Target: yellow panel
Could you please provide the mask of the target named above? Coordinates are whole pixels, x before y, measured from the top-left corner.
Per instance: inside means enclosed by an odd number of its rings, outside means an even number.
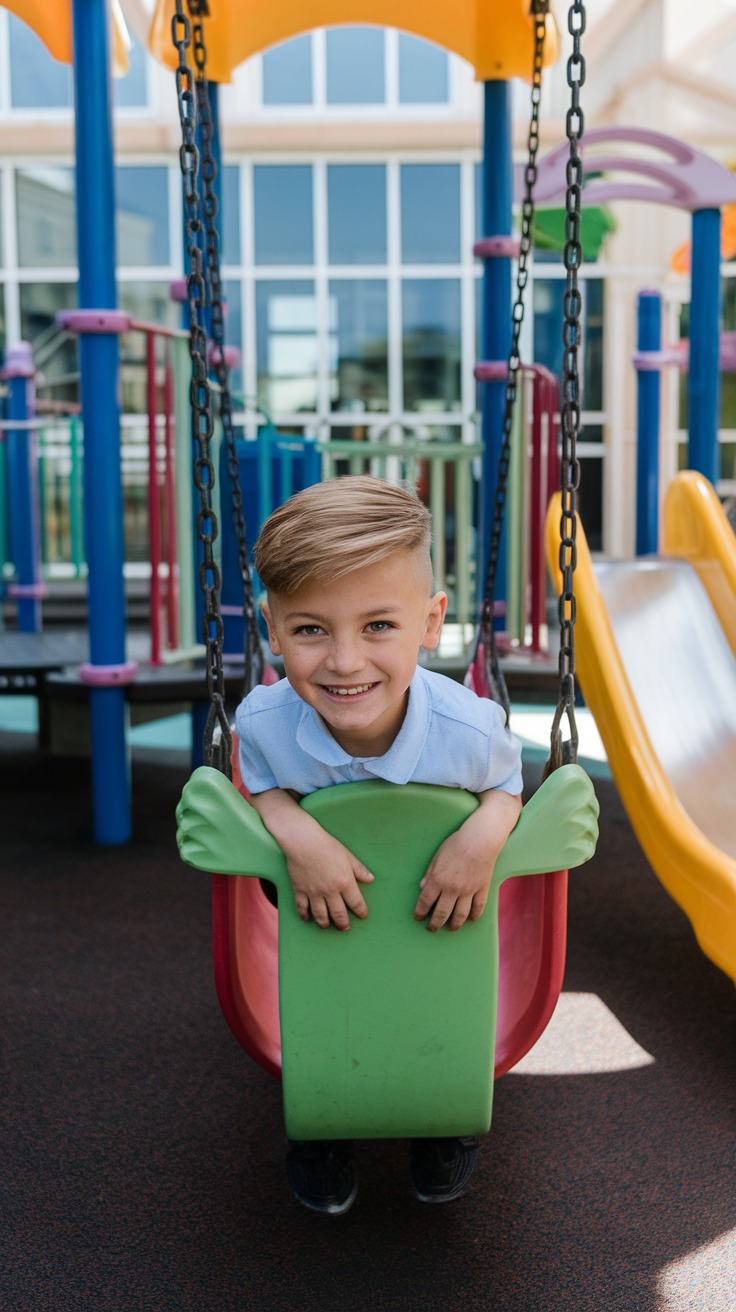
[[[70,0],[3,0],[3,6],[25,21],[42,40],[53,57],[62,62],[72,63],[72,33]]]
[[[701,949],[736,982],[736,862],[708,840],[683,810],[654,752],[624,670],[594,571],[582,526],[578,520],[577,535],[578,548],[575,590],[577,598],[576,648],[580,684],[602,738],[616,785],[640,844],[662,884],[690,919]],[[546,523],[546,552],[549,571],[559,591],[560,494],[551,500]],[[691,531],[691,561],[697,569],[701,546],[712,540],[706,526],[710,518],[708,499],[700,495],[689,503],[692,514]],[[679,504],[683,485],[681,474],[671,504]],[[736,544],[730,547],[732,559],[736,560]],[[733,608],[736,593],[730,595]]]
[[[712,486],[700,473],[686,470],[677,476],[668,488],[664,504],[663,527],[663,547],[666,554],[687,559],[697,571],[707,591],[730,646],[736,656],[736,540],[719,499]]]
[[[355,24],[395,27],[438,44],[465,58],[474,66],[479,81],[520,77],[530,81],[533,52],[533,29],[528,14],[528,0],[457,0],[452,5],[443,0],[284,0],[274,5],[248,0],[209,0],[210,17],[203,20],[208,54],[207,73],[213,81],[229,82],[232,70],[249,57],[276,44],[318,27]],[[170,68],[176,67],[176,54],[171,42],[171,23],[175,10],[175,0],[157,0],[148,45],[156,58]],[[547,19],[546,64],[555,62],[559,47],[556,28],[550,14]]]

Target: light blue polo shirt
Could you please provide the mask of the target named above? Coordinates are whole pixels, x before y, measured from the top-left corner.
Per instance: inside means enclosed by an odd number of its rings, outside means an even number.
[[[407,712],[398,735],[387,752],[379,757],[353,758],[340,747],[317,712],[297,695],[285,678],[272,686],[257,686],[239,706],[235,717],[242,779],[249,791],[254,794],[278,787],[304,794],[340,783],[379,779],[402,785],[411,782],[462,788],[477,793],[496,788],[514,795],[522,793],[521,746],[506,727],[503,709],[491,700],[482,699],[452,679],[418,666],[410,687]]]

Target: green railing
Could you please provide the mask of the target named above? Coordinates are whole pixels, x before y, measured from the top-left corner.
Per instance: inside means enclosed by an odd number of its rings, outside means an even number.
[[[461,625],[473,620],[476,591],[476,533],[474,527],[472,461],[482,453],[482,445],[401,436],[399,440],[384,438],[364,442],[336,440],[315,443],[322,459],[321,479],[329,479],[341,472],[370,473],[416,490],[430,508],[433,521],[432,559],[436,586],[449,592],[449,612]],[[37,429],[38,471],[42,573],[46,579],[83,578],[86,574],[83,525],[83,425],[79,418],[53,418]],[[145,505],[148,454],[145,416],[140,415],[132,426],[130,417],[124,417],[121,446],[126,522],[126,558],[130,563],[147,561],[147,524]],[[181,483],[178,514],[180,588],[184,594],[195,586],[186,544],[191,525],[191,499],[187,461],[189,433],[185,412],[186,395],[177,407],[177,439],[181,436],[176,487]],[[3,578],[8,582],[14,573],[8,550],[6,490],[3,485],[5,454],[0,443],[0,553]],[[194,628],[193,614],[184,631]]]

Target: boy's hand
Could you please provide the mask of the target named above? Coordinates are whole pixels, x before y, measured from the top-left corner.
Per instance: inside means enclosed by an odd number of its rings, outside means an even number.
[[[318,925],[326,929],[332,921],[339,930],[346,931],[350,928],[349,910],[362,919],[368,916],[368,909],[358,885],[372,882],[374,877],[343,844],[326,832],[315,819],[301,809],[289,792],[278,788],[251,796],[251,803],[284,852],[294,892],[298,916],[306,923],[311,914]]]
[[[327,928],[331,920],[339,930],[346,931],[350,928],[348,909],[361,919],[368,917],[368,909],[358,884],[372,882],[374,877],[353,855],[345,846],[317,825],[318,833],[304,834],[305,840],[299,852],[287,854],[287,864],[294,892],[299,919],[307,923],[311,915],[320,927]]]
[[[480,795],[480,806],[456,832],[448,837],[437,850],[420,884],[421,891],[414,913],[415,920],[423,920],[434,907],[427,928],[436,933],[445,923],[450,930],[458,930],[466,920],[477,921],[485,908],[495,862],[521,811],[521,796],[515,797],[499,790],[491,790]]]

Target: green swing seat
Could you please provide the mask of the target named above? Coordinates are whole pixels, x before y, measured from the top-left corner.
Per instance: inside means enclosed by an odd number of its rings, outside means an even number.
[[[378,781],[340,785],[310,794],[300,804],[372,871],[376,881],[363,889],[370,913],[366,921],[353,920],[348,934],[299,921],[283,852],[248,802],[222,774],[206,766],[194,771],[177,809],[179,849],[184,862],[212,873],[271,879],[278,888],[278,981],[286,1135],[293,1139],[450,1136],[486,1134],[491,1122],[498,983],[498,897],[501,884],[509,878],[568,869],[586,862],[596,849],[598,805],[591,782],[580,766],[566,765],[551,775],[528,802],[496,863],[487,907],[481,919],[457,931],[432,934],[412,917],[420,881],[437,847],[477,808],[477,799],[465,791],[426,785],[394,785]]]

